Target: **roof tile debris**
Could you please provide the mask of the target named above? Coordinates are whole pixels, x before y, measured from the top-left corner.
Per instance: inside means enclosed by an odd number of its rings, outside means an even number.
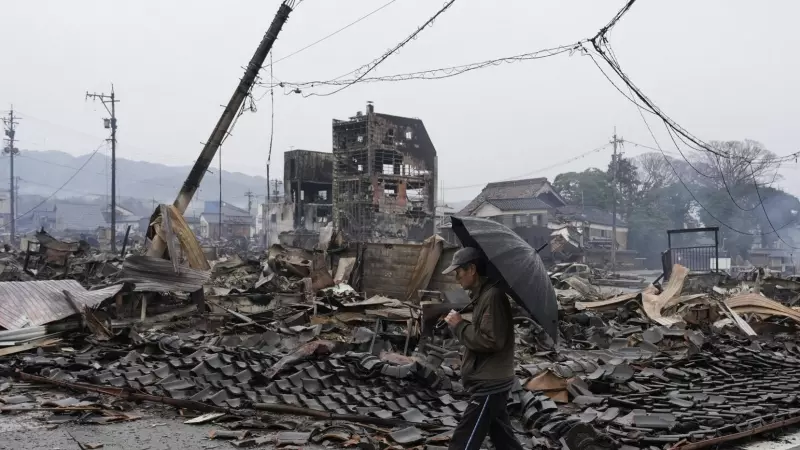
[[[333,287],[331,277],[318,277],[328,262],[301,250],[274,247],[267,258],[241,256],[213,262],[211,273],[179,265],[177,274],[171,261],[133,255],[125,258],[80,255],[67,248],[70,270],[54,273],[71,279],[0,283],[0,376],[1,408],[53,407],[52,424],[87,416],[89,424],[135,420],[151,410],[118,411],[113,405],[116,396],[135,402],[162,402],[184,411],[188,423],[214,424],[212,437],[239,447],[258,445],[402,448],[445,448],[470,399],[460,381],[460,345],[445,333],[422,336],[417,330],[426,319],[419,303],[366,295],[344,283]],[[561,309],[560,340],[554,347],[534,322],[517,323],[516,382],[507,399],[513,427],[526,448],[643,449],[717,444],[743,433],[756,434],[800,419],[800,344],[796,332],[800,316],[791,306],[800,293],[800,283],[754,272],[756,279],[724,279],[712,288],[703,288],[684,267],[675,266],[667,283],[620,295],[606,296],[588,279],[554,277]],[[41,385],[30,391],[30,384],[51,384],[62,395],[41,397]],[[143,294],[151,297],[146,321],[137,320]],[[193,306],[198,288],[205,288],[205,303],[201,313]],[[67,301],[64,291],[87,308],[78,315]],[[349,281],[359,278],[359,261]]]

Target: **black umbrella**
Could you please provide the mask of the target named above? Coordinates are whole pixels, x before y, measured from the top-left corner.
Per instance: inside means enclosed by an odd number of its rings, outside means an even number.
[[[557,342],[558,328],[558,308],[556,295],[545,267],[536,250],[506,226],[491,220],[473,217],[452,217],[452,229],[464,247],[474,247],[480,249],[488,259],[489,277],[499,279],[505,286],[510,296],[534,318],[553,339]]]

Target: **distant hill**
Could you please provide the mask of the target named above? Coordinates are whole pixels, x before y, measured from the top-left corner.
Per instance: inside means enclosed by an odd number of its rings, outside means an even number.
[[[27,202],[21,197],[28,197],[30,202],[35,198],[49,196],[73,175],[86,162],[85,167],[54,198],[86,197],[101,200],[110,194],[110,158],[104,154],[96,153],[87,164],[88,155],[76,157],[60,151],[30,151],[22,149],[20,155],[15,158],[15,176],[19,177],[20,213]],[[172,166],[117,158],[117,198],[133,198],[149,206],[154,201],[161,203],[173,201],[190,170],[190,166]],[[247,209],[246,191],[250,191],[262,197],[254,200],[254,212],[257,202],[262,202],[266,189],[266,178],[247,175],[242,173],[223,171],[223,200]],[[197,196],[190,207],[201,211],[203,200],[219,200],[219,175],[213,166],[204,178]],[[9,167],[7,156],[0,163],[0,192],[8,193]]]
[[[138,215],[150,214],[154,202],[171,204],[190,170],[191,166],[174,166],[117,158],[117,192],[120,204],[132,210]],[[89,155],[75,156],[59,151],[32,151],[21,149],[20,155],[15,158],[15,176],[20,178],[18,214],[25,213],[50,195],[70,178],[88,159]],[[97,153],[75,177],[54,197],[54,201],[49,201],[40,208],[50,208],[57,199],[77,198],[103,204],[110,194],[110,158],[103,153]],[[259,197],[253,199],[253,214],[257,209],[257,204],[264,201],[266,186],[265,177],[247,175],[242,173],[223,171],[223,200],[246,210],[248,200],[244,193],[251,191]],[[211,172],[205,175],[198,194],[190,206],[189,214],[202,212],[204,201],[219,201],[219,178],[215,167],[210,167]],[[0,194],[7,195],[9,187],[9,164],[6,156],[0,159]],[[457,210],[462,209],[470,200],[445,201],[449,206]],[[282,175],[283,167],[272,167],[274,172]],[[279,190],[284,189],[279,181]]]

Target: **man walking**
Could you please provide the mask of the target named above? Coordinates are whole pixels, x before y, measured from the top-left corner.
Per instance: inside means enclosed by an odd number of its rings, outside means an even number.
[[[442,274],[447,274],[455,271],[455,275],[462,288],[470,291],[470,296],[475,303],[472,322],[465,321],[457,311],[450,311],[445,320],[465,349],[461,367],[462,379],[465,388],[472,396],[452,437],[449,450],[475,450],[480,448],[487,434],[497,449],[521,450],[522,446],[515,436],[506,407],[509,392],[515,382],[514,357],[514,337],[511,307],[507,297],[496,281],[486,278],[486,262],[479,249],[467,247],[459,250],[454,254],[452,263]]]

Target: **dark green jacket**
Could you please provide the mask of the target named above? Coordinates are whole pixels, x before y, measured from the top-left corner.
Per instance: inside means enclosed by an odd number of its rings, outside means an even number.
[[[477,288],[472,291],[470,296],[473,300],[477,298],[473,312],[473,322],[463,321],[455,327],[454,332],[461,344],[466,347],[463,357],[461,370],[464,386],[469,389],[471,385],[512,380],[515,376],[514,347],[515,340],[513,327],[511,307],[507,296],[494,282],[482,277]]]

